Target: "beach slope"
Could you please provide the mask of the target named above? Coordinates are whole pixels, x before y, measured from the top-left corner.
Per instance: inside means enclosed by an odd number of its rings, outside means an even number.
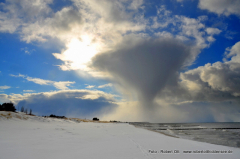
[[[166,136],[158,133],[135,127],[126,123],[107,123],[85,122],[77,122],[69,120],[46,118],[41,117],[24,115],[20,113],[16,113],[0,112],[0,159],[41,159],[45,158],[54,159],[74,159],[78,158],[85,159],[163,159],[186,159],[190,158],[199,159],[215,159],[223,159],[227,158],[232,159],[238,159],[240,155],[240,149],[230,147],[222,146],[199,142]]]

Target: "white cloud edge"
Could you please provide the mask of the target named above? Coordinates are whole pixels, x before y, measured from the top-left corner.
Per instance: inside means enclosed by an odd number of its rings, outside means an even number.
[[[238,17],[240,16],[240,12],[239,7],[240,9],[240,4],[239,0],[207,0],[199,0],[198,7],[199,8],[204,10],[204,9],[217,14],[220,15],[228,16],[231,15],[237,15]]]
[[[10,89],[11,87],[12,86],[3,85],[5,86],[0,86],[0,89]]]
[[[106,84],[98,86],[98,88],[99,88],[112,87],[114,85],[111,83],[107,83],[109,84]]]
[[[9,74],[10,76],[15,77],[21,77],[27,80],[28,81],[30,81],[40,85],[51,85],[58,89],[63,90],[70,89],[67,87],[71,87],[71,84],[75,84],[75,81],[58,81],[58,82],[56,81],[46,80],[38,78],[33,78],[25,75],[19,74],[17,75]]]
[[[95,87],[95,85],[88,85],[84,88],[89,88],[90,89]]]
[[[101,97],[103,97],[108,100],[114,102],[116,102],[116,98],[115,100],[116,95],[108,93],[98,90],[79,89],[72,89],[70,90],[61,90],[46,92],[37,92],[39,93],[27,92],[22,94],[18,94],[12,93],[10,95],[4,94],[0,94],[1,95],[0,98],[7,99],[10,101],[13,101],[14,103],[18,103],[19,101],[24,100],[30,97],[30,96],[39,95],[43,95],[49,97],[53,96],[59,93],[67,93],[65,94],[72,93],[86,93],[85,95],[81,96],[82,97],[76,95],[75,99],[76,98],[83,99],[88,99],[93,100],[97,99]]]

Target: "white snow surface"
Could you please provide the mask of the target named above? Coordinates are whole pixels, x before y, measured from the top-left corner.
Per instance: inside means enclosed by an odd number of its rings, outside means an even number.
[[[240,149],[236,148],[210,144],[206,143],[171,137],[155,132],[135,127],[126,123],[108,123],[86,122],[78,122],[60,119],[47,118],[25,115],[22,113],[13,113],[0,111],[0,159],[78,159],[76,158],[85,159],[175,159],[173,158],[182,159],[227,159],[239,159],[240,153]],[[188,150],[215,150],[219,151],[224,150],[233,152],[228,154],[220,153],[206,153],[202,154],[198,153],[187,154],[182,152]],[[174,150],[179,150],[179,153],[162,153],[161,150],[166,150],[174,152]],[[157,151],[157,153],[150,153],[149,150]],[[6,116],[11,116],[12,117],[7,119]]]

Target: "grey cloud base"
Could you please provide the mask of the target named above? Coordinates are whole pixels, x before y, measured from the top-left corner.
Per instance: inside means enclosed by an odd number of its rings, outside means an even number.
[[[49,92],[37,93],[25,94],[24,96],[18,95],[4,95],[0,96],[0,98],[11,101],[15,103],[17,109],[19,109],[23,106],[28,109],[33,109],[33,114],[40,115],[51,115],[49,114],[61,115],[69,117],[73,117],[86,118],[90,119],[95,116],[101,117],[101,115],[107,114],[116,108],[117,104],[115,104],[115,100],[112,95],[100,91],[80,90],[65,90],[61,91]]]
[[[151,102],[155,97],[159,91],[163,89],[168,81],[177,80],[171,78],[175,78],[175,74],[179,71],[190,54],[190,47],[174,39],[150,39],[148,40],[141,40],[137,42],[129,40],[127,40],[122,44],[118,47],[117,51],[105,53],[96,56],[93,60],[93,67],[101,71],[109,72],[113,77],[115,81],[122,85],[126,91],[129,89],[133,89],[137,93],[138,97],[142,102],[147,103]]]

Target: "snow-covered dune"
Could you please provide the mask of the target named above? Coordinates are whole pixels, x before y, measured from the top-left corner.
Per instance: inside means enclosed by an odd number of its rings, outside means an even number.
[[[187,159],[185,158],[194,159],[214,159],[212,158],[221,159],[239,159],[240,153],[240,149],[187,140],[166,136],[158,133],[135,127],[125,123],[105,123],[83,122],[77,122],[69,120],[46,118],[34,116],[30,116],[19,113],[0,112],[0,159],[78,159],[76,158],[85,159],[163,159],[168,158]],[[220,153],[220,151],[227,151],[227,153]],[[213,153],[206,153],[211,151]]]

